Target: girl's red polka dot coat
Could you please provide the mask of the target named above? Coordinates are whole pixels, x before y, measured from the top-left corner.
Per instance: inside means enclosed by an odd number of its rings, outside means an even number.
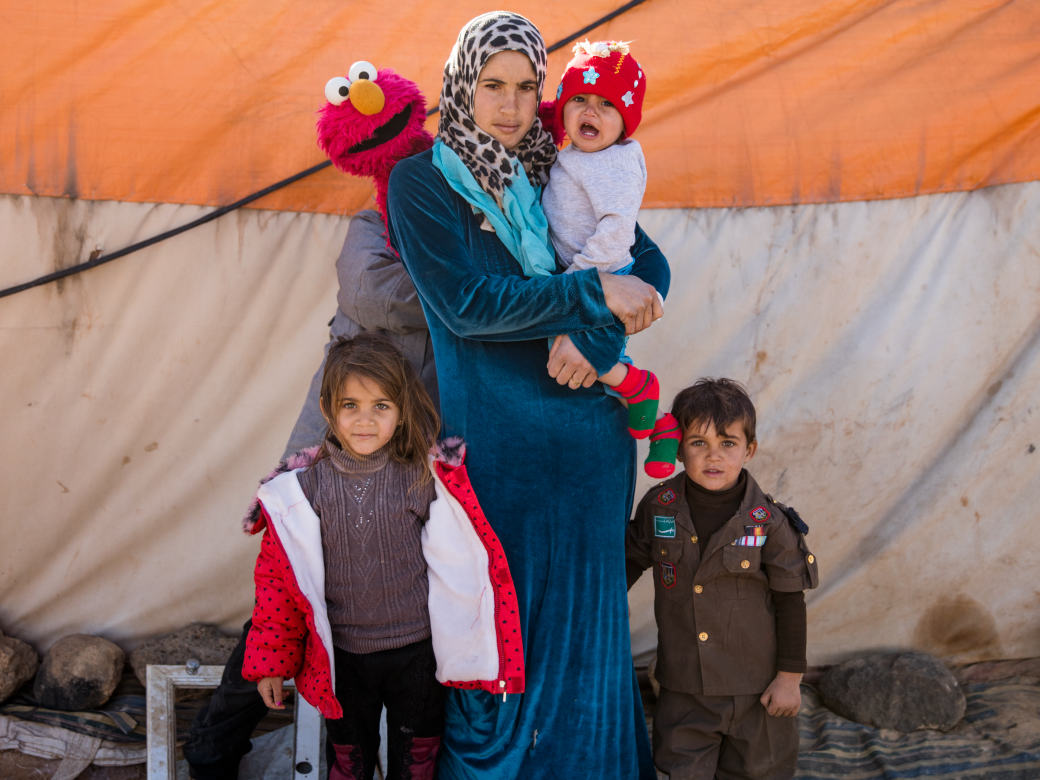
[[[324,619],[324,631],[319,630],[312,601],[301,587],[266,506],[261,498],[262,520],[255,526],[254,533],[265,530],[254,573],[256,599],[243,667],[243,675],[247,680],[258,681],[264,677],[293,678],[300,694],[326,717],[336,719],[343,717],[342,709],[335,696],[334,672],[329,660],[332,656],[331,633],[322,592],[319,620]],[[268,484],[291,479],[303,495],[294,473],[290,472]],[[322,562],[319,536],[318,560]]]
[[[466,449],[461,440],[448,439],[433,449],[431,464],[438,492],[421,538],[428,568],[432,641],[437,661],[437,679],[446,685],[501,694],[522,693],[525,687],[525,666],[517,599],[504,550],[478,504],[463,464]],[[336,698],[331,633],[324,597],[324,566],[319,521],[302,492],[293,470],[273,478],[258,491],[260,518],[249,530],[264,533],[255,570],[256,598],[242,676],[255,682],[265,677],[294,678],[299,693],[326,717],[339,719],[343,712]]]

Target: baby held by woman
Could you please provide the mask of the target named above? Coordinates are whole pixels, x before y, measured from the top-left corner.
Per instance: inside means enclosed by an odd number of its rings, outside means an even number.
[[[584,42],[577,44],[557,92],[556,117],[572,143],[559,152],[541,201],[552,241],[568,272],[592,269],[613,274],[629,274],[634,260],[629,251],[635,239],[635,226],[646,183],[646,169],[640,144],[630,137],[639,125],[646,84],[644,73],[624,42]],[[657,480],[673,473],[681,431],[670,413],[657,419],[660,390],[655,374],[638,368],[622,353],[616,366],[598,378],[628,404],[629,430],[634,439],[650,438],[651,446],[644,470]]]

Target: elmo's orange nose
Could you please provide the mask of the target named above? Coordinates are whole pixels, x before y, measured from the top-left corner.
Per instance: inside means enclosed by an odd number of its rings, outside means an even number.
[[[381,111],[385,104],[385,96],[380,87],[372,81],[365,79],[359,79],[351,84],[349,92],[349,98],[352,105],[361,113],[365,115],[373,115]]]

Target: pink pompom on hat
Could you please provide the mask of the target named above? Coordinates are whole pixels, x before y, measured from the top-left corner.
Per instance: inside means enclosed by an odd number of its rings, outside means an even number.
[[[605,41],[590,43],[586,41],[574,45],[574,57],[568,64],[557,92],[556,111],[557,122],[563,124],[563,107],[574,95],[595,94],[612,102],[622,115],[626,137],[631,137],[641,121],[642,106],[646,88],[645,76],[639,64],[629,52],[629,42]]]

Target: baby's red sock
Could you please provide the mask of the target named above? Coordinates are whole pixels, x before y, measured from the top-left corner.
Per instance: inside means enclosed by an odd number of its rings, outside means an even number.
[[[660,393],[658,380],[652,372],[639,369],[632,365],[628,365],[628,372],[624,380],[614,388],[628,403],[628,426],[630,434],[637,439],[647,438],[653,430],[659,404]]]
[[[644,466],[645,473],[656,479],[663,479],[671,475],[675,469],[675,463],[679,444],[682,438],[682,432],[676,418],[667,412],[661,419],[657,420],[650,437],[650,450]]]

